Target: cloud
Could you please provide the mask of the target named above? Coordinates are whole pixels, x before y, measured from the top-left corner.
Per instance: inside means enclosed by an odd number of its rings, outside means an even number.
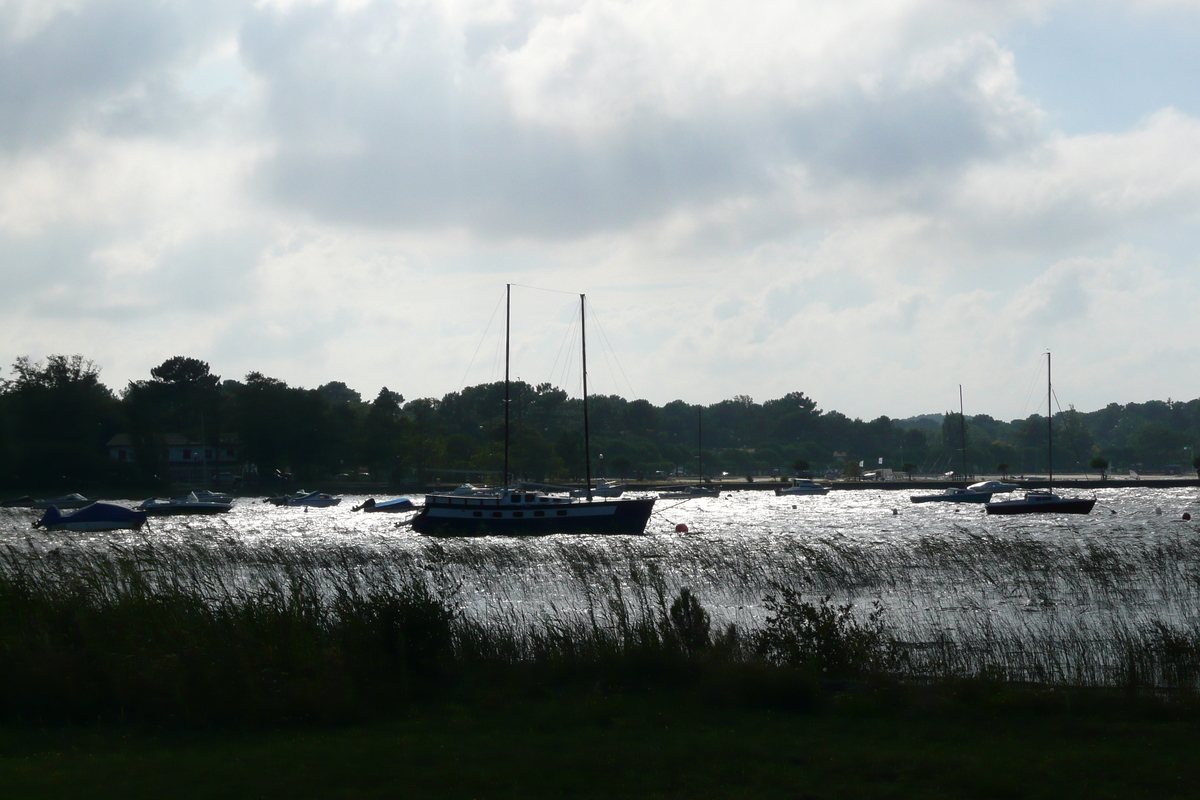
[[[487,6],[483,22],[455,5],[366,3],[350,9],[331,4],[263,8],[244,28],[240,48],[263,87],[277,151],[262,167],[262,181],[273,200],[330,221],[410,229],[466,229],[480,236],[574,237],[654,223],[675,213],[777,194],[814,177],[824,183],[912,180],[1004,155],[1027,144],[1037,131],[1037,112],[1018,93],[1010,57],[985,35],[971,34],[940,42],[913,33],[947,10],[942,3],[852,4],[836,13],[822,3],[769,6],[757,15],[731,3],[651,4],[587,1],[537,9],[521,6],[501,25]],[[897,45],[916,40],[915,52]]]
[[[707,403],[742,393],[765,398],[800,389],[826,407],[866,416],[938,411],[960,381],[988,398],[987,414],[1016,416],[1011,377],[1047,347],[1096,372],[1063,382],[1075,404],[1153,396],[1200,394],[1196,356],[1181,339],[1156,333],[1200,313],[1196,246],[1200,206],[1200,121],[1179,108],[1160,108],[1139,122],[1080,135],[1065,134],[1023,89],[1020,50],[1008,46],[1011,31],[1057,13],[1058,4],[926,0],[774,3],[583,0],[229,0],[217,3],[73,1],[0,6],[0,196],[1,340],[17,355],[84,351],[117,386],[174,354],[193,354],[231,378],[255,369],[306,386],[342,379],[369,397],[384,383],[412,398],[456,390],[505,281],[588,292],[628,381],[596,389]],[[534,313],[520,339],[524,364],[561,348],[563,313],[549,307]]]

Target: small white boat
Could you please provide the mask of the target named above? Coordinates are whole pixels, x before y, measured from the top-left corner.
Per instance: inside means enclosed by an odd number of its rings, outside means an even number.
[[[829,487],[818,483],[810,479],[802,478],[793,478],[789,486],[775,489],[776,496],[789,495],[824,495],[831,491]]]
[[[331,507],[339,504],[343,498],[319,491],[309,493],[299,497],[293,496],[287,497],[285,505],[294,507],[298,506],[313,507]]]
[[[226,513],[232,509],[232,502],[222,502],[200,498],[195,492],[187,495],[169,499],[149,498],[138,505],[137,509],[151,515],[158,516]]]
[[[88,499],[77,493],[44,500],[36,500],[29,496],[3,501],[0,506],[5,507],[17,507],[43,509],[54,507],[58,509],[78,509],[92,504],[97,501]]]
[[[146,523],[147,512],[129,509],[123,506],[100,502],[94,502],[68,514],[62,514],[58,507],[52,506],[46,509],[42,518],[32,524],[34,528],[43,528],[47,530],[95,531],[104,531],[122,529],[137,529]]]
[[[352,511],[377,512],[393,513],[411,511],[416,509],[415,504],[407,498],[399,498],[381,502],[377,502],[371,497],[360,505],[353,508]]]
[[[614,483],[606,480],[599,480],[592,488],[591,495],[595,497],[620,497],[624,492],[626,488],[625,484]],[[572,497],[586,497],[588,492],[584,489],[577,489],[570,492]]]
[[[720,494],[720,489],[706,487],[698,485],[684,487],[660,492],[658,498],[666,499],[718,498]]]
[[[939,502],[966,503],[986,503],[991,500],[992,491],[975,491],[970,488],[950,487],[940,494],[926,495],[915,495],[910,497],[911,502],[916,503]]]
[[[1020,488],[1018,485],[1005,483],[998,481],[985,481],[974,483],[967,487],[968,490],[979,492],[1000,493],[1004,493],[1016,491]]]

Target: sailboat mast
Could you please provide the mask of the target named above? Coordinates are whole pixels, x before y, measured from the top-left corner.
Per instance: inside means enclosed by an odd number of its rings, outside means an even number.
[[[703,486],[702,452],[702,407],[698,407],[698,472],[700,485]]]
[[[506,284],[506,310],[505,333],[505,385],[504,408],[504,470],[502,480],[502,488],[506,488],[509,484],[509,443],[510,433],[509,429],[510,399],[510,382],[509,377],[510,345],[511,305],[511,284]]]
[[[968,479],[967,459],[966,450],[965,416],[963,402],[962,384],[959,385],[960,401],[960,431],[962,450],[963,468],[964,486]]]
[[[1048,489],[1050,488],[1053,480],[1052,451],[1052,410],[1051,355],[1049,351],[1047,353],[1047,381],[1048,415]]]
[[[582,369],[583,414],[584,426],[585,466],[585,486],[586,496],[589,502],[592,498],[590,462],[590,438],[588,412],[588,402],[586,354],[586,320],[585,295],[580,293],[581,313],[581,335]]]

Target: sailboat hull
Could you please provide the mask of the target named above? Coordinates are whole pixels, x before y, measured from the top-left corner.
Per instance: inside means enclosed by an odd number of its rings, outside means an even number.
[[[1007,515],[1047,513],[1087,515],[1091,512],[1096,502],[1096,498],[1062,498],[1054,495],[1031,498],[994,502],[984,506],[988,515]]]
[[[510,503],[499,497],[460,497],[428,495],[424,506],[411,523],[413,530],[424,535],[448,537],[491,536],[540,536],[558,534],[584,534],[637,535],[643,533],[653,509],[654,499],[584,500]]]

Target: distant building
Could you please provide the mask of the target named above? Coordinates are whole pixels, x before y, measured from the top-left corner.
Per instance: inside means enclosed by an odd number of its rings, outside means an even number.
[[[210,443],[206,445],[176,433],[169,433],[162,436],[158,443],[159,459],[166,467],[169,480],[178,483],[212,483],[227,474],[230,478],[242,472],[239,449],[236,442],[222,441],[218,447]],[[107,444],[111,460],[119,462],[131,462],[136,460],[136,448],[129,434],[121,433],[112,437]]]

